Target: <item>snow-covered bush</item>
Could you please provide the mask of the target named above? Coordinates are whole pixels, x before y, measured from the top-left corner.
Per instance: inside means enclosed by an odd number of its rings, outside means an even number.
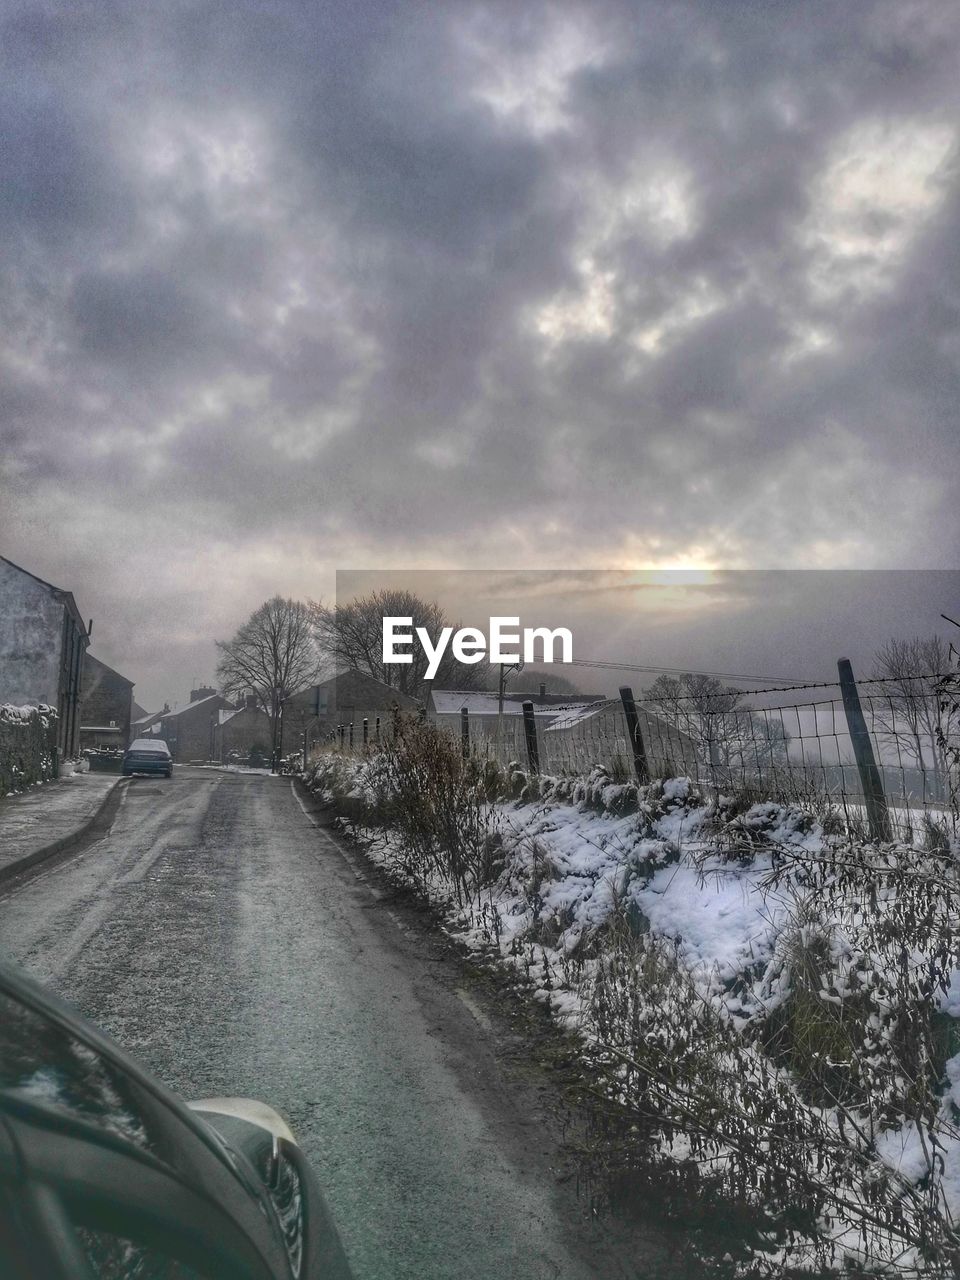
[[[960,1130],[960,866],[954,841],[927,840],[926,847],[881,846],[851,837],[826,802],[799,803],[747,793],[708,795],[688,778],[663,779],[639,788],[597,768],[584,778],[531,777],[517,766],[491,771],[425,727],[359,762],[331,756],[315,766],[311,783],[335,801],[374,859],[442,905],[453,928],[474,947],[518,968],[566,1026],[578,1029],[585,1063],[613,1111],[605,1112],[606,1172],[612,1176],[642,1169],[684,1213],[693,1193],[737,1216],[746,1246],[715,1274],[777,1276],[851,1268],[857,1273],[944,1276],[960,1271]]]

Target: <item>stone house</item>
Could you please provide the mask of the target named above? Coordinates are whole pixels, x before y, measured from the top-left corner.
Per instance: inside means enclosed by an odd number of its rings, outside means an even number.
[[[49,583],[8,560],[0,556],[0,704],[19,706],[47,705],[56,709],[55,744],[62,758],[75,756],[79,747],[81,686],[83,658],[89,643],[89,632],[80,614],[72,593]]]
[[[159,735],[166,741],[174,761],[181,763],[213,761],[216,757],[219,712],[225,710],[235,710],[235,706],[211,687],[202,687],[190,691],[190,702],[183,708],[161,714],[159,718]],[[148,731],[142,736],[152,736]]]
[[[84,656],[82,673],[80,747],[94,747],[109,746],[125,748],[130,740],[130,730],[133,712],[133,695],[134,683],[88,652]]]
[[[346,737],[352,724],[355,745],[362,743],[363,721],[367,720],[367,732],[371,740],[375,737],[378,719],[384,727],[396,708],[403,712],[418,713],[422,705],[417,700],[356,669],[348,669],[316,685],[289,696],[284,703],[282,721],[282,756],[303,750],[305,738],[308,747],[337,740],[341,727]]]
[[[218,722],[215,733],[215,759],[222,763],[229,763],[232,757],[239,757],[246,761],[253,755],[259,756],[266,765],[270,763],[272,740],[272,723],[270,717],[259,705],[255,694],[247,694],[244,707],[234,710],[221,710],[218,715]]]

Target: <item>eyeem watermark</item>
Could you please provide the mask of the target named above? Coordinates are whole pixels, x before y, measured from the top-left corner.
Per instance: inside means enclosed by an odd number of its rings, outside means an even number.
[[[520,617],[492,616],[489,621],[489,637],[479,628],[465,627],[456,631],[450,626],[442,627],[435,642],[425,627],[412,628],[413,617],[385,617],[382,629],[382,659],[385,664],[413,664],[413,652],[402,652],[400,648],[411,649],[416,639],[428,659],[426,679],[434,679],[448,644],[455,659],[464,664],[472,665],[487,659],[492,663],[571,662],[573,657],[573,639],[570,629],[538,627],[519,629]],[[559,644],[561,657],[555,657],[555,648]],[[541,649],[541,657],[536,656],[538,641]]]

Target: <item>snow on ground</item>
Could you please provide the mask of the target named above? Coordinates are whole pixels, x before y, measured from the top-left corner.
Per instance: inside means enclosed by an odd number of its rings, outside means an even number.
[[[558,1019],[590,1039],[593,1032],[582,980],[596,970],[596,946],[614,919],[627,920],[637,932],[667,943],[698,994],[737,1031],[765,1016],[790,993],[783,958],[784,939],[797,928],[805,895],[787,879],[774,889],[764,883],[783,851],[820,856],[841,843],[812,813],[768,801],[739,807],[724,797],[709,799],[688,779],[673,779],[640,792],[595,776],[581,786],[541,782],[540,797],[491,805],[488,827],[498,840],[504,867],[493,884],[478,890],[468,902],[458,905],[452,883],[435,873],[421,886],[444,908],[451,928],[471,946],[523,967],[539,998],[549,1003]],[[868,915],[886,910],[882,889],[868,906],[861,892],[833,898],[834,918],[817,922],[833,932],[839,995],[821,991],[821,999],[842,1000],[842,981],[857,961]],[[909,1122],[881,1131],[875,1156],[909,1184],[929,1174],[929,1138]],[[960,1053],[947,1063],[948,1087],[943,1100],[943,1197],[953,1213],[960,1216],[960,1144],[953,1117],[960,1112]],[[340,759],[336,790],[369,803],[380,785],[375,764]],[[402,850],[397,832],[378,829],[375,836],[354,825],[354,833],[367,840],[367,852],[393,875],[402,875]],[[840,1217],[826,1233],[855,1256],[857,1231]],[[960,1018],[960,968],[939,1003],[942,1012]],[[567,978],[572,957],[580,957],[581,986]],[[671,1156],[683,1158],[683,1134],[675,1136]],[[320,791],[331,779],[323,769],[312,781]],[[909,961],[922,968],[928,959],[918,951]],[[875,968],[884,965],[883,954],[870,954]],[[621,812],[633,796],[639,811]]]

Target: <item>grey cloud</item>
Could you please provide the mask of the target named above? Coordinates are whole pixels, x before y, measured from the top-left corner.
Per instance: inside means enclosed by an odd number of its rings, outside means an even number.
[[[5,547],[29,565],[34,509],[60,494],[58,538],[84,537],[72,563],[94,582],[123,533],[145,518],[175,518],[175,568],[190,581],[196,540],[212,530],[269,564],[296,546],[310,563],[384,555],[595,559],[657,542],[665,557],[698,548],[745,562],[870,555],[873,563],[951,564],[957,551],[955,411],[960,373],[957,170],[948,163],[880,288],[815,291],[811,271],[831,262],[805,228],[816,209],[817,183],[839,142],[864,121],[952,124],[957,119],[960,19],[940,3],[770,5],[615,1],[523,6],[505,2],[396,5],[370,0],[359,4],[10,6],[3,30],[0,341]],[[665,229],[643,203],[665,175],[676,178],[683,216]],[[901,214],[864,208],[859,215],[868,242]],[[101,542],[64,499],[104,513]],[[234,617],[236,587],[209,614]],[[543,60],[570,58],[565,80]],[[555,116],[535,125],[544,100]]]

